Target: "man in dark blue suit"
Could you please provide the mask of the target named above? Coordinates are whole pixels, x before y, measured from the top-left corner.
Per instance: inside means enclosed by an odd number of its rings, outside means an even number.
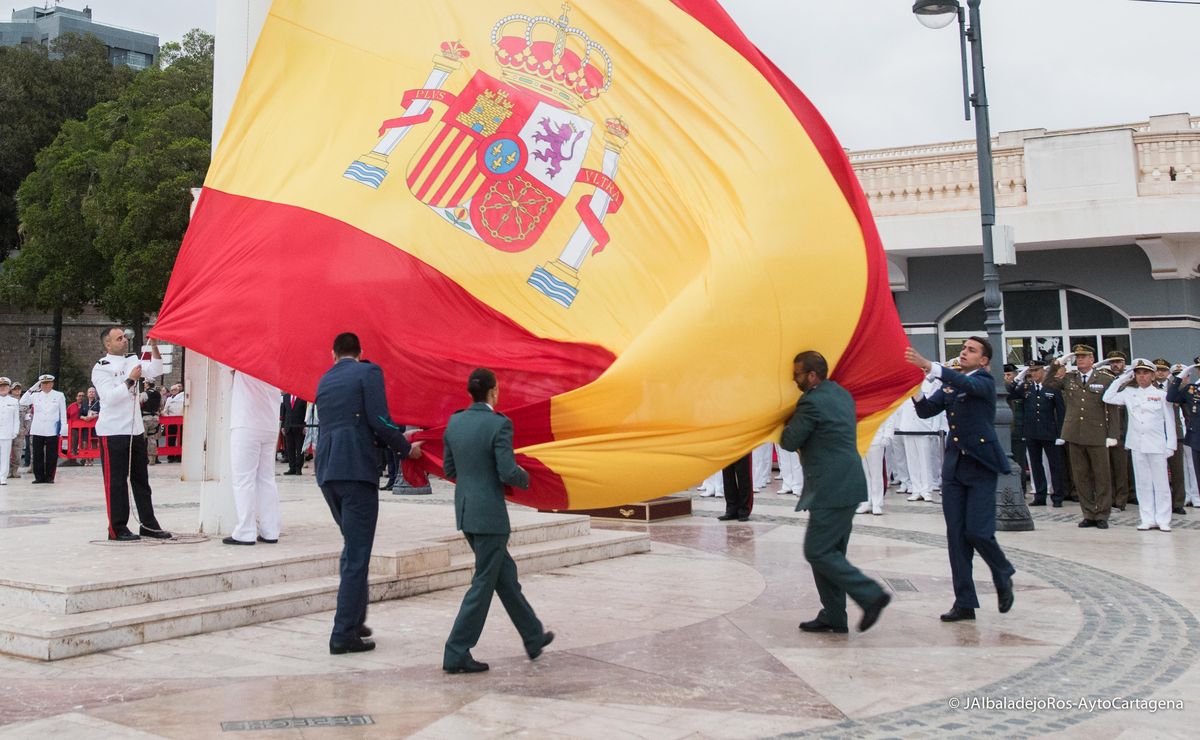
[[[1052,500],[1054,508],[1061,508],[1065,492],[1062,456],[1062,429],[1065,417],[1065,402],[1059,389],[1043,385],[1046,373],[1046,361],[1035,359],[1030,362],[1024,377],[1019,376],[1006,387],[1010,396],[1022,400],[1022,413],[1020,417],[1014,417],[1014,425],[1022,424],[1035,490],[1032,506],[1046,506],[1047,480],[1043,459],[1047,461],[1050,471],[1050,481],[1053,488]]]
[[[992,356],[992,347],[986,338],[972,337],[965,341],[959,356],[960,372],[932,363],[910,347],[906,351],[906,359],[932,378],[940,379],[942,386],[930,397],[919,395],[913,399],[918,415],[925,419],[946,411],[949,427],[943,463],[942,504],[947,530],[948,550],[956,601],[949,612],[941,615],[943,621],[973,620],[979,605],[972,577],[972,558],[977,551],[990,568],[998,596],[999,611],[1006,614],[1013,605],[1012,575],[1016,573],[995,538],[995,512],[998,475],[1010,470],[1010,463],[997,440],[995,426],[996,386],[987,368]]]
[[[335,338],[333,346],[334,366],[321,377],[315,402],[320,410],[318,439],[315,464],[317,481],[343,536],[344,546],[340,561],[340,582],[333,628],[329,644],[330,654],[370,651],[375,647],[365,622],[368,602],[368,571],[378,515],[378,480],[376,440],[388,445],[402,457],[420,458],[420,442],[411,445],[400,427],[391,420],[386,401],[382,370],[375,364],[360,361],[361,348],[358,336],[343,332]]]

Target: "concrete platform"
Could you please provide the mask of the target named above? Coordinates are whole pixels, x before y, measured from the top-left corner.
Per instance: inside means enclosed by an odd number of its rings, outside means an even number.
[[[161,640],[332,610],[336,602],[341,538],[312,480],[287,481],[283,504],[285,527],[279,543],[240,547],[223,545],[217,537],[179,543],[150,540],[116,544],[95,536],[104,526],[103,512],[69,512],[55,521],[52,541],[43,526],[16,526],[4,533],[15,556],[0,561],[0,653],[50,661]],[[398,599],[469,583],[474,559],[464,538],[454,530],[453,510],[423,504],[425,497],[399,500],[381,492],[382,505],[371,567],[371,601]],[[536,572],[650,550],[648,535],[592,530],[588,516],[539,513],[513,506],[510,550],[523,572]],[[87,471],[65,471],[54,486],[34,490],[53,496],[88,495],[80,486],[89,479]],[[155,500],[200,489],[177,481],[158,480]],[[185,518],[160,506],[159,519],[176,534],[193,530],[177,520]]]

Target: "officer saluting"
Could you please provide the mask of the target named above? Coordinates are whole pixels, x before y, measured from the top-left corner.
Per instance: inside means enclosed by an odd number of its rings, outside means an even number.
[[[137,400],[140,382],[143,378],[162,375],[163,367],[156,340],[150,339],[152,360],[140,360],[134,355],[127,355],[128,339],[122,327],[110,327],[100,334],[107,354],[97,362],[92,371],[91,380],[99,396],[102,408],[94,431],[100,440],[109,526],[108,540],[130,541],[141,539],[128,529],[129,507],[128,492],[131,485],[140,523],[140,535],[158,539],[169,539],[172,533],[162,530],[154,514],[148,477],[147,443],[144,424]]]

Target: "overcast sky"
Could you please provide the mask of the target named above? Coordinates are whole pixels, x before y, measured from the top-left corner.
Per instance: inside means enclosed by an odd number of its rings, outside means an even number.
[[[993,132],[1029,128],[1057,129],[1144,121],[1149,115],[1184,112],[1200,115],[1200,92],[1195,51],[1200,22],[1200,5],[1172,5],[1124,0],[984,0],[982,26]],[[956,25],[935,32],[920,25],[911,13],[911,0],[721,0],[743,29],[816,103],[846,147],[860,149],[974,138],[973,126],[962,119],[960,69]],[[156,33],[162,42],[179,39],[192,27],[214,30],[216,0],[90,0],[94,21]],[[0,19],[8,20],[11,10],[43,3],[0,0]],[[520,13],[521,0],[503,0],[496,5]],[[84,0],[70,0],[65,7],[83,8]]]

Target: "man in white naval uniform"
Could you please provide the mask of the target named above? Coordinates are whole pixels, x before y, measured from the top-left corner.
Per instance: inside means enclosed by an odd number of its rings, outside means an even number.
[[[20,402],[21,407],[32,407],[33,417],[29,432],[31,443],[31,464],[35,479],[33,483],[37,484],[54,482],[57,465],[60,435],[67,431],[67,421],[65,395],[53,388],[55,379],[53,375],[43,374],[39,378],[40,389],[24,395]]]
[[[0,486],[6,485],[10,470],[10,457],[13,440],[18,436],[20,429],[20,419],[21,411],[18,399],[10,395],[11,381],[8,377],[0,377]]]
[[[1166,391],[1153,385],[1156,364],[1139,357],[1117,380],[1109,384],[1102,397],[1104,403],[1127,407],[1127,428],[1125,446],[1131,453],[1141,521],[1137,529],[1144,531],[1156,527],[1165,533],[1171,529],[1172,495],[1169,484],[1167,459],[1177,448],[1174,405],[1167,401]]]
[[[254,545],[258,542],[273,544],[278,541],[280,526],[278,492],[275,480],[275,451],[278,435],[279,389],[243,372],[234,370],[231,395],[230,450],[231,474],[237,524],[231,535],[221,540],[228,545]]]
[[[903,404],[895,422],[895,438],[902,440],[910,485],[909,501],[923,500],[930,502],[938,502],[933,492],[937,470],[933,466],[935,459],[935,447],[940,438],[937,433],[944,418],[944,412],[925,419],[919,417],[913,404]],[[922,384],[920,391],[925,397],[931,397],[941,386],[940,380],[927,378]]]
[[[127,355],[128,341],[121,327],[110,327],[100,334],[107,354],[97,362],[92,371],[91,380],[100,398],[101,408],[95,431],[100,441],[108,519],[108,539],[122,541],[141,539],[129,530],[129,490],[131,486],[140,524],[139,535],[159,539],[169,539],[172,535],[162,529],[154,514],[148,477],[148,459],[144,425],[138,404],[139,383],[143,378],[162,375],[163,367],[156,340],[150,339],[152,359],[140,361],[136,355]]]

